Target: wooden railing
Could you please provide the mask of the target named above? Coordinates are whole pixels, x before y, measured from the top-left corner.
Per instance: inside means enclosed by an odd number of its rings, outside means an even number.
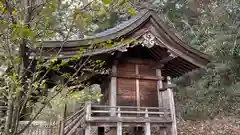
[[[67,135],[71,135],[77,132],[78,129],[82,129],[84,127],[81,127],[81,126],[85,119],[84,118],[85,115],[84,108],[80,109],[79,111],[72,115],[68,118],[65,120],[64,121],[65,125],[64,130],[64,134]]]
[[[24,135],[58,135],[59,131],[59,124],[55,123],[50,123],[39,121],[35,121],[21,134]],[[28,122],[29,121],[22,121],[19,123],[19,127],[20,129],[24,127]]]
[[[155,115],[162,116],[170,114],[170,113],[169,109],[160,108],[156,107],[144,107],[126,106],[119,106],[113,107],[109,106],[93,105],[91,107],[91,112],[92,116],[95,115],[99,114],[101,117],[101,114],[108,114],[115,113],[115,115],[119,115],[120,114],[121,116],[130,115],[132,114],[137,116],[141,116],[142,114],[144,117],[147,112],[150,115]]]
[[[62,125],[58,122],[51,123],[34,121],[27,129],[23,134],[24,135],[59,135],[60,129],[61,128],[60,125]],[[78,111],[63,121],[65,124],[64,131],[64,135],[72,135],[77,134],[81,135],[81,131],[78,130],[84,130],[84,127],[82,127],[83,122],[84,124],[85,116],[84,107]],[[19,125],[20,129],[29,122],[27,121],[21,121]]]
[[[134,120],[136,122],[142,122],[149,121],[149,119],[152,119],[152,121],[157,121],[161,119],[162,120],[170,121],[171,116],[170,111],[171,110],[163,108],[155,107],[146,107],[126,106],[109,106],[95,105],[91,105],[89,102],[86,107],[86,120],[89,121],[93,120],[100,121],[105,119],[111,122],[114,122],[119,120],[127,122],[130,121]]]
[[[145,125],[146,129],[150,130],[150,123],[158,122],[162,123],[167,122],[171,122],[171,117],[170,110],[168,109],[156,107],[147,107],[125,106],[113,106],[93,105],[90,103],[86,103],[86,106],[75,113],[66,119],[64,121],[65,125],[64,129],[64,133],[65,135],[82,134],[84,131],[84,129],[88,129],[88,127],[83,127],[85,120],[87,121],[86,125],[90,124],[88,122],[112,123],[116,123],[117,129],[119,133],[120,135],[122,131],[122,127],[127,123],[133,123],[133,122]],[[36,126],[36,124],[32,124],[24,134],[25,135],[57,135],[59,132],[59,123],[49,124],[45,124],[47,123],[39,124],[39,122]],[[22,126],[25,123],[21,123]]]
[[[109,125],[117,127],[117,135],[122,135],[123,130],[121,129],[125,126],[129,126],[132,124],[145,127],[145,135],[150,135],[151,131],[151,124],[161,124],[165,125],[167,124],[171,124],[172,122],[171,114],[169,109],[156,107],[147,107],[127,106],[111,106],[93,105],[90,103],[86,103],[85,109],[86,113],[86,117],[87,127],[85,130],[85,134],[90,134],[91,132],[91,125],[104,126]]]

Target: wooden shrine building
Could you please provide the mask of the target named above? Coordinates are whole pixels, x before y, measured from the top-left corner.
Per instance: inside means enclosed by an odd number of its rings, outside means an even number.
[[[104,43],[110,41],[119,43],[110,48],[100,48],[87,52],[82,56],[89,56],[100,59],[105,61],[106,67],[111,69],[108,75],[95,74],[90,77],[95,78],[95,82],[100,84],[103,96],[100,104],[92,104],[88,102],[83,110],[78,112],[69,118],[70,122],[65,122],[64,134],[69,135],[76,134],[78,128],[84,128],[85,135],[89,135],[93,134],[91,128],[98,127],[98,135],[104,135],[104,128],[110,128],[109,134],[114,135],[123,135],[123,128],[131,126],[137,127],[136,134],[140,134],[151,135],[151,127],[155,125],[160,127],[162,135],[170,134],[177,135],[177,130],[174,101],[171,82],[171,78],[175,78],[183,75],[195,69],[204,67],[209,61],[207,56],[187,45],[163,24],[157,15],[151,10],[142,10],[133,18],[115,27],[100,33],[92,37],[80,40],[68,41],[61,47],[61,41],[47,41],[43,43],[44,49],[44,55],[46,58],[51,55],[56,54],[60,47],[62,50],[58,58],[66,59],[76,55],[80,47],[87,47],[94,44]]]

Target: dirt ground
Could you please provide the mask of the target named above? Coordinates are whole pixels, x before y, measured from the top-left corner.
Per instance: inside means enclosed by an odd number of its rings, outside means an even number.
[[[221,118],[217,118],[213,120],[201,121],[179,121],[178,126],[178,134],[181,135],[240,135],[240,120],[239,118],[227,117],[223,117]]]

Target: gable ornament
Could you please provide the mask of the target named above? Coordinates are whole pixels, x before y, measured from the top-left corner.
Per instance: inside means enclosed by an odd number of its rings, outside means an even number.
[[[147,33],[145,33],[142,37],[142,38],[141,42],[140,42],[143,47],[147,47],[150,48],[154,46],[155,44],[155,36],[149,32]]]

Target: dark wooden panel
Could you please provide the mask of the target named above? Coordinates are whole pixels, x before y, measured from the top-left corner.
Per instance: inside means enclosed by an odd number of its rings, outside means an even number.
[[[136,106],[137,101],[136,100],[136,83],[135,79],[128,79],[118,78],[117,81],[117,105],[122,106]]]
[[[139,74],[142,75],[155,76],[156,76],[156,69],[152,67],[154,66],[150,65],[138,65],[139,69]]]
[[[118,67],[117,71],[118,69],[118,74],[121,75],[135,75],[136,74],[135,71],[135,65],[133,64],[127,63],[129,64],[122,64],[118,65],[117,69]]]
[[[140,84],[139,82],[140,88],[140,105],[144,107],[158,107],[158,102],[157,85],[157,81],[147,80],[140,80]]]

